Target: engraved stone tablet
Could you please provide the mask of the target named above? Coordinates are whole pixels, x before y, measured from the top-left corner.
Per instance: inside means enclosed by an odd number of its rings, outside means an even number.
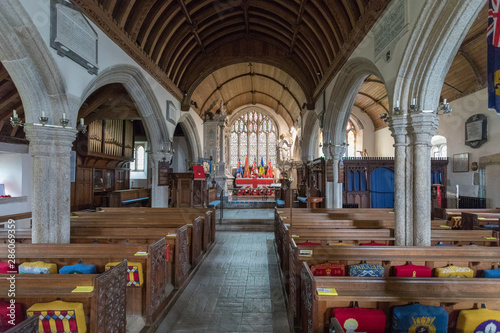
[[[408,24],[406,4],[406,0],[395,0],[389,5],[381,18],[373,29],[374,36],[375,56],[376,61],[391,48],[408,29]]]
[[[90,74],[97,74],[98,70],[97,54],[98,50],[98,35],[84,16],[69,2],[60,0],[51,2],[51,47],[57,50],[58,54],[62,56],[66,56],[87,69]]]

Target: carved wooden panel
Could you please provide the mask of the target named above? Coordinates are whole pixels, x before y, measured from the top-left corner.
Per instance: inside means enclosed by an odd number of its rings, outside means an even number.
[[[203,217],[198,217],[193,221],[192,236],[192,261],[194,266],[196,266],[200,263],[203,254],[202,250],[203,234],[203,224],[204,220]]]
[[[193,204],[192,202],[193,207],[202,207],[203,205],[203,194],[202,196],[203,189],[203,185],[206,183],[203,181],[193,181]]]
[[[301,272],[301,279],[302,283],[301,290],[302,322],[302,332],[309,333],[313,333],[313,292],[312,277],[308,273],[306,267],[303,266]]]
[[[204,251],[208,251],[208,249],[211,237],[210,235],[211,231],[211,222],[212,224],[211,216],[212,212],[208,210],[205,214],[203,226],[204,230],[203,231],[203,249]]]
[[[102,274],[96,278],[96,282],[94,287],[96,295],[95,303],[92,307],[92,311],[97,315],[93,318],[98,318],[97,322],[90,323],[90,332],[109,332],[126,333],[126,276],[127,268],[126,259],[112,269]]]
[[[7,333],[38,333],[39,319],[37,316],[33,316],[28,318],[19,324],[4,332]]]
[[[147,313],[146,324],[152,323],[163,309],[166,304],[166,300],[167,296],[165,291],[167,278],[166,273],[167,273],[166,250],[166,239],[163,238],[148,246],[149,259],[148,264],[148,271],[151,278],[149,283],[147,285],[149,298],[146,306],[148,310]]]
[[[294,327],[295,321],[299,316],[300,311],[299,310],[300,303],[296,304],[300,300],[297,296],[300,291],[300,282],[298,285],[297,283],[296,257],[297,247],[294,247],[290,241],[289,248],[290,255],[289,258],[289,282],[288,297],[290,309],[289,314],[289,321],[290,327]]]
[[[191,190],[192,180],[190,179],[183,179],[179,181],[179,185],[177,189],[178,193],[178,199],[177,203],[178,207],[191,207],[191,202],[192,188]]]
[[[188,233],[188,226],[184,226],[177,229],[175,249],[175,287],[180,287],[187,278],[188,275],[191,268],[191,265],[189,261],[189,257],[190,251],[189,252]]]

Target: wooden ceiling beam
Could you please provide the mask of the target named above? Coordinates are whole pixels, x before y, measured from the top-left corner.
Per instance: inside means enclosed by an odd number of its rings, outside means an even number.
[[[123,86],[116,84],[112,84],[114,85],[109,85],[102,88],[98,91],[93,93],[94,96],[89,96],[86,102],[91,98],[90,104],[84,105],[80,108],[78,118],[87,118],[91,113],[95,111],[103,104],[109,99],[113,97],[113,95],[117,94],[121,91],[124,90]]]
[[[241,93],[240,93],[230,98],[227,102],[228,103],[232,101],[234,99],[241,96],[249,93],[254,94],[261,94],[268,97],[272,99],[278,103],[278,109],[280,105],[284,108],[292,122],[293,124],[293,118],[289,110],[275,97],[267,93],[260,91],[246,91]]]
[[[140,0],[137,4],[139,5],[139,9],[133,13],[131,20],[125,26],[131,37],[136,40],[139,34],[141,28],[146,17],[151,10],[156,1],[157,0]]]
[[[112,102],[103,109],[97,109],[95,113],[90,114],[85,117],[81,117],[85,119],[85,123],[89,124],[93,122],[94,121],[101,119],[105,119],[106,115],[110,113],[116,106],[120,102],[121,98],[118,98]]]
[[[342,0],[342,3],[345,10],[346,11],[349,18],[351,24],[351,28],[356,26],[356,24],[357,18],[355,13],[353,13],[353,9],[351,8],[351,4],[356,4],[351,0]]]
[[[300,30],[300,25],[302,24],[302,20],[307,0],[304,0],[300,2],[299,12],[298,10],[297,18],[293,25],[293,31],[292,41],[290,45],[289,54],[290,55],[293,53],[295,45],[296,39],[297,41],[297,36]]]
[[[177,0],[180,5],[186,19],[191,29],[191,32],[194,36],[203,53],[205,53],[205,49],[202,41],[198,33],[198,28],[196,23],[192,20],[188,10],[185,4],[184,0]]]
[[[457,54],[461,56],[466,61],[473,72],[474,73],[477,84],[477,86],[484,86],[485,84],[484,80],[476,64],[472,58],[466,53],[462,47],[461,47],[458,52]]]
[[[4,96],[0,101],[0,110],[2,110],[17,100],[20,100],[19,91],[18,93],[17,89],[13,89],[8,95]]]
[[[249,25],[249,4],[248,0],[243,0],[241,6],[244,12],[244,15],[245,29],[247,36],[250,32]]]
[[[104,9],[111,15],[113,15],[114,10],[117,2],[117,0],[104,0],[103,5]]]
[[[364,93],[360,91],[358,94],[366,97],[372,100],[374,102],[364,108],[366,110],[371,107],[375,105],[379,105],[387,112],[389,112],[387,108],[381,103],[381,99],[382,100],[387,97],[387,94],[382,97],[379,99],[377,99],[370,95],[366,93]]]
[[[135,0],[122,0],[119,7],[118,6],[118,11],[116,15],[115,15],[117,18],[117,22],[120,27],[120,28],[124,29],[128,18],[129,18],[130,13],[135,3]]]

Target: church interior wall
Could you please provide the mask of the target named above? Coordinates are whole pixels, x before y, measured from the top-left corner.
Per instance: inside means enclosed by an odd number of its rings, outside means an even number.
[[[394,157],[394,140],[391,134],[389,127],[386,127],[375,131],[374,135],[375,139],[375,156],[380,157]]]
[[[356,150],[362,150],[366,149],[369,157],[377,156],[375,148],[376,147],[375,130],[373,123],[370,118],[366,113],[362,112],[360,108],[353,106],[351,114],[362,124],[362,128],[357,128],[357,140],[362,144],[359,146],[357,146]]]
[[[193,162],[189,152],[189,143],[186,136],[174,136],[173,142],[173,146],[176,153],[173,155],[172,160],[171,169],[172,167],[174,173],[179,172],[187,172],[187,164],[186,160]]]
[[[472,162],[479,162],[480,157],[498,153],[498,142],[500,142],[500,116],[495,112],[488,109],[488,105],[487,88],[479,91],[449,103],[453,111],[450,116],[440,116],[439,125],[436,134],[444,136],[447,142],[449,163],[448,166],[448,206],[455,206],[455,200],[453,196],[456,190],[456,185],[459,185],[459,190],[461,196],[479,196],[479,186],[474,184],[474,171],[471,170],[470,166]],[[468,118],[478,113],[485,114],[488,120],[488,133],[487,142],[480,147],[475,149],[465,145],[465,123]],[[500,183],[494,179],[500,179],[500,170],[495,166],[488,166],[486,169],[486,185],[487,203],[490,207],[499,206],[498,197],[500,190]],[[453,154],[469,153],[469,172],[453,172]]]

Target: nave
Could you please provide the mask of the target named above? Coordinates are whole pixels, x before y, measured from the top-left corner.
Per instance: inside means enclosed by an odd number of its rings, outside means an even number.
[[[273,235],[266,232],[218,232],[216,245],[204,261],[196,274],[158,328],[156,333],[219,332],[290,332],[288,323],[276,256]]]

